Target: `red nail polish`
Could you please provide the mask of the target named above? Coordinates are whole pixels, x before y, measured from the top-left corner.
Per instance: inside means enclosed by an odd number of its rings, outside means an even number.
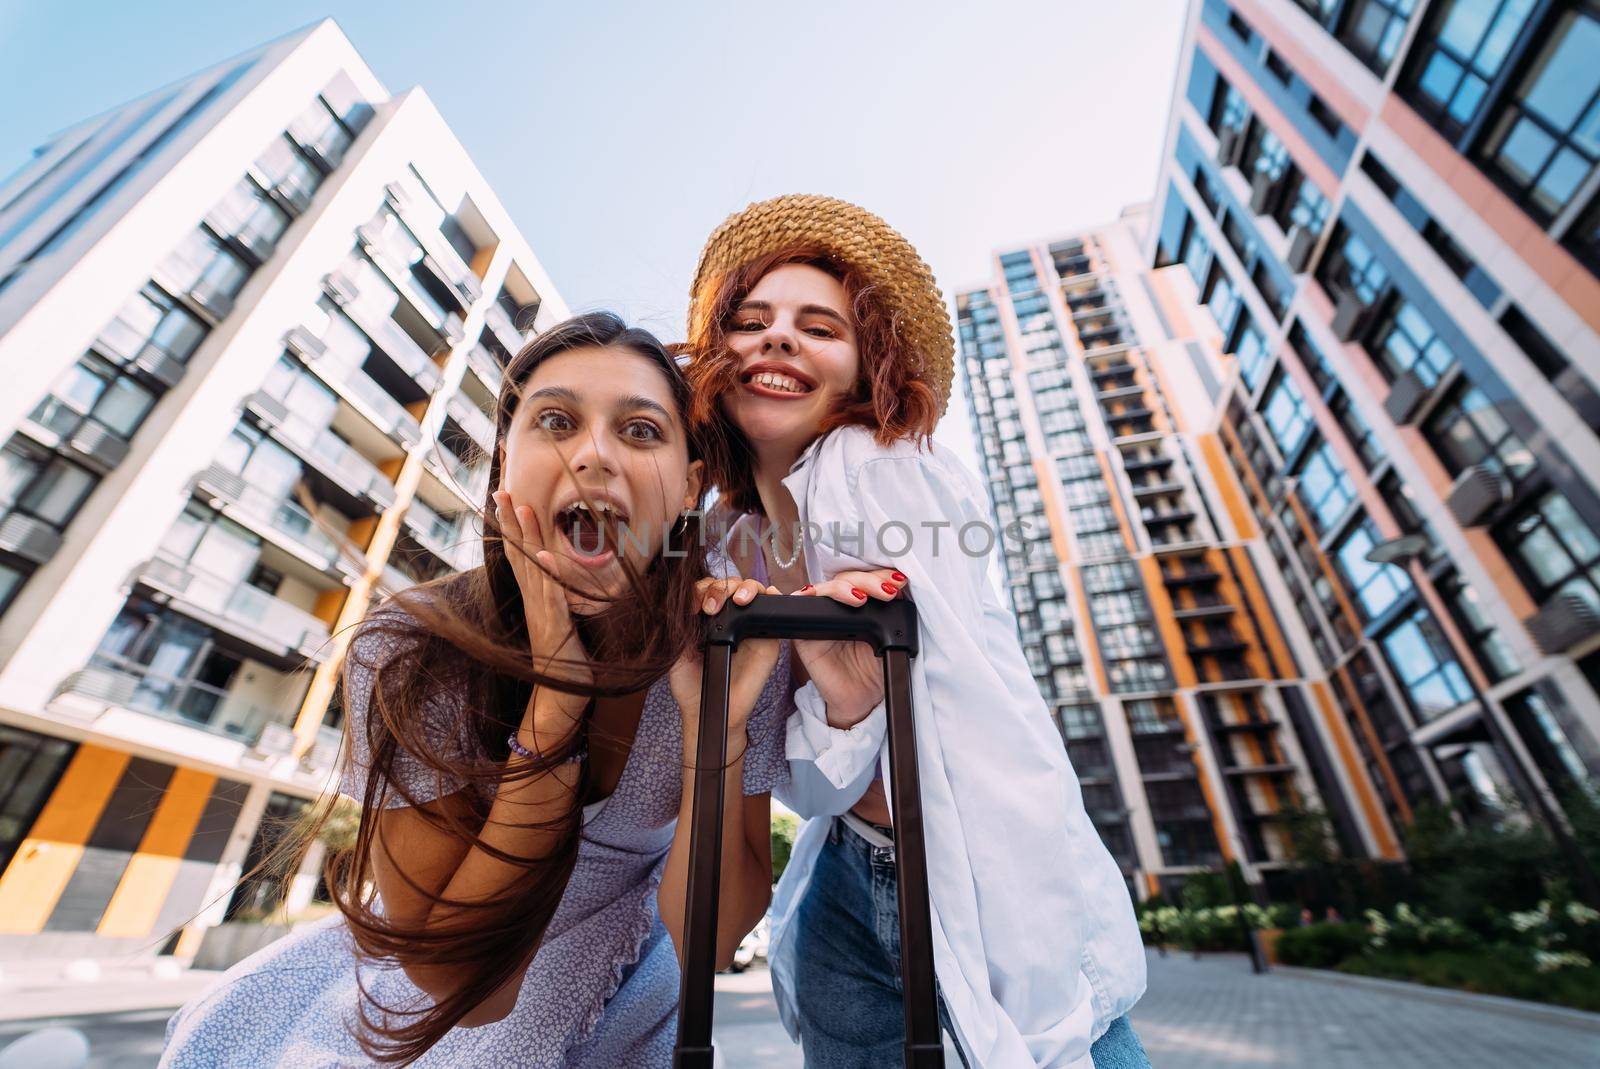
[[[886,582],[882,584],[882,589],[887,593],[891,595],[895,594],[897,590],[895,586]]]
[[[907,577],[902,573],[898,571],[892,572],[892,577],[896,582],[903,583],[907,582]]]
[[[801,588],[801,592],[812,589],[812,584],[809,583]]]
[[[865,599],[867,596],[865,592],[856,588],[852,588],[852,595],[859,599]]]

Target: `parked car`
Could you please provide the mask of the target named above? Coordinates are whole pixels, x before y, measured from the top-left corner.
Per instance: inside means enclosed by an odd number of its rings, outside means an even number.
[[[764,916],[755,928],[745,936],[735,953],[733,963],[729,971],[739,973],[745,971],[758,958],[767,960],[770,935],[770,914]]]

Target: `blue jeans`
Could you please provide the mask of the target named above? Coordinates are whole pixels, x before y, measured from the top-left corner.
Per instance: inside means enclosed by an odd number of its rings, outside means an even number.
[[[892,849],[874,847],[840,820],[835,819],[795,918],[795,994],[806,1069],[898,1069],[903,1066],[904,1010],[902,995],[896,870]],[[1122,1016],[1093,1045],[1090,1052],[1096,1069],[1150,1069],[1150,1062],[1126,1018]],[[942,996],[938,1006],[943,1027],[954,1035]]]

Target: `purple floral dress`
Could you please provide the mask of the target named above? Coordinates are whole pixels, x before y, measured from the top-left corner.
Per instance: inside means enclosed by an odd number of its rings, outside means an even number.
[[[619,1069],[669,1066],[675,1037],[680,974],[673,946],[659,915],[656,893],[674,830],[682,789],[682,721],[666,678],[649,689],[631,751],[613,794],[585,808],[577,863],[510,1015],[497,1023],[453,1030],[417,1062],[418,1066]],[[296,931],[228,970],[213,989],[181,1009],[169,1022],[163,1069],[287,1066],[303,1069],[370,1064],[356,1040],[358,977],[379,1005],[395,1007],[426,1005],[426,996],[392,963],[361,959],[343,917],[336,915]],[[743,775],[745,795],[766,793],[789,778],[783,740],[792,699],[788,691],[790,648],[786,642],[750,720]],[[347,714],[354,754],[340,791],[359,798],[365,785],[365,719],[370,673],[358,665],[373,662],[388,638],[369,630],[354,640]],[[419,802],[460,789],[403,754],[394,771]]]

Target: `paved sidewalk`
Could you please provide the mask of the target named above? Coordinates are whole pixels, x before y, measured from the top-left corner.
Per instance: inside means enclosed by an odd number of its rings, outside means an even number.
[[[0,1023],[91,1014],[115,1014],[151,1010],[173,1010],[208,987],[222,973],[187,969],[172,958],[135,958],[131,959],[27,960],[0,962]]]
[[[1156,1069],[1236,1069],[1240,1067],[1289,1067],[1307,1069],[1587,1069],[1600,1068],[1600,1015],[1555,1010],[1487,997],[1301,969],[1276,969],[1266,976],[1254,976],[1244,956],[1208,955],[1199,960],[1175,953],[1164,959],[1150,955],[1150,989],[1131,1017]]]
[[[1133,1012],[1134,1025],[1158,1069],[1600,1069],[1600,1016],[1512,1001],[1310,970],[1280,968],[1256,977],[1243,956],[1209,955],[1198,961],[1182,954],[1150,955],[1150,990]],[[34,974],[7,963],[0,985],[0,1048],[47,1018],[82,1029],[93,1043],[92,1069],[150,1069],[158,1058],[165,1021],[172,1009],[205,987],[217,974],[195,973],[159,980],[148,969],[106,967],[99,982],[63,979],[58,964],[28,963]],[[778,1022],[765,967],[718,977],[715,1037],[723,1069],[801,1069],[801,1056]]]

